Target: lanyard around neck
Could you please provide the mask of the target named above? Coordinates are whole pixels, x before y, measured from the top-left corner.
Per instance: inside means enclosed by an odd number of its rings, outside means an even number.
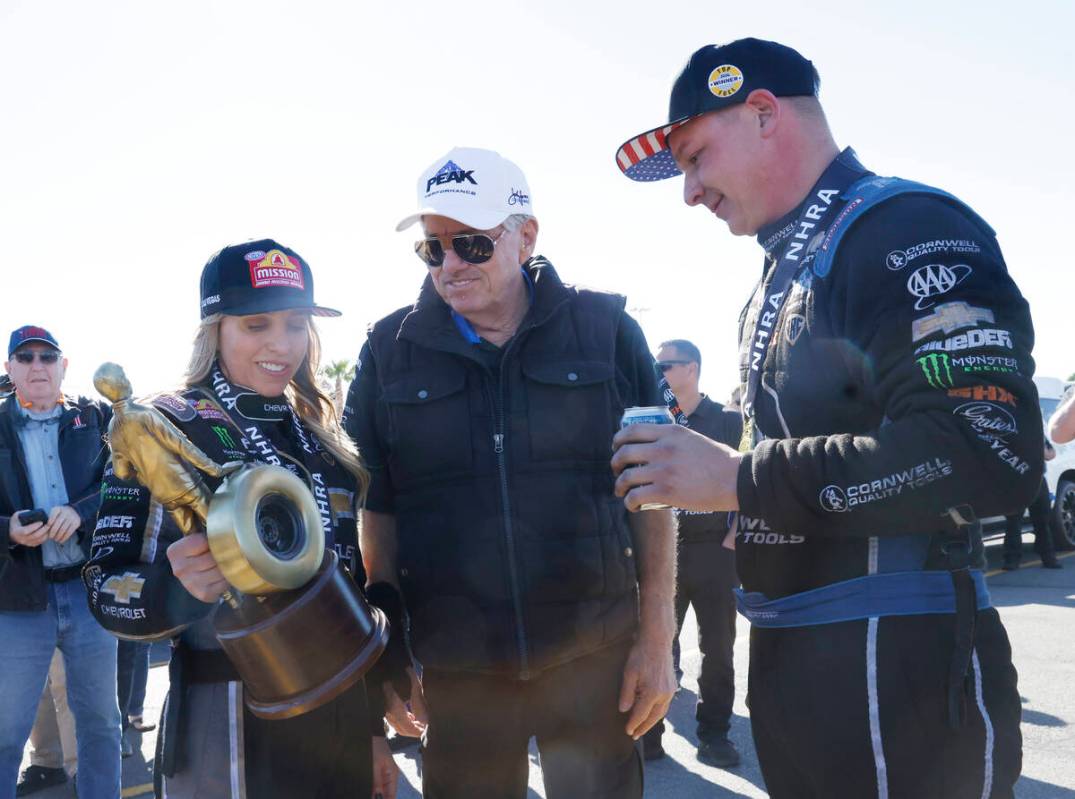
[[[793,283],[802,271],[809,267],[813,252],[821,243],[846,201],[842,195],[865,171],[851,149],[846,149],[830,164],[802,204],[793,223],[783,228],[783,233],[774,244],[775,250],[766,254],[770,279],[762,284],[763,298],[750,334],[748,371],[742,407],[744,416],[749,420],[754,418],[755,402],[761,381],[762,371],[778,320]]]

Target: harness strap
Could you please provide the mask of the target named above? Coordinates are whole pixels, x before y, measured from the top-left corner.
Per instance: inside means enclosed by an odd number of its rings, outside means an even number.
[[[970,569],[973,541],[980,540],[981,525],[970,506],[957,506],[949,509],[948,514],[955,525],[956,531],[947,535],[941,546],[941,550],[946,556],[956,601],[954,643],[949,669],[947,690],[948,722],[951,729],[959,729],[965,724],[969,674],[973,652],[977,612],[980,608],[975,603]]]
[[[770,599],[759,592],[746,592],[736,588],[737,610],[755,626],[764,628],[803,627],[876,617],[957,613],[959,609],[958,593],[951,571],[925,570],[875,574],[839,582],[777,599]],[[983,573],[979,570],[964,569],[963,574],[971,591],[970,604],[980,609],[990,607],[991,603]]]

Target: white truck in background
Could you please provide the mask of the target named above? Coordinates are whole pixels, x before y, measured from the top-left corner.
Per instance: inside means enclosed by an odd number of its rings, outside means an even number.
[[[1045,474],[1052,501],[1051,525],[1057,549],[1075,549],[1075,441],[1064,444],[1053,444],[1057,454],[1053,460],[1046,462]],[[1039,393],[1039,401],[1045,426],[1067,392],[1071,390],[1074,385],[1053,377],[1040,376],[1033,378]]]
[[[1057,551],[1075,548],[1075,442],[1064,444],[1053,444],[1057,457],[1045,463],[1045,475],[1051,502],[1050,527]],[[1047,428],[1048,421],[1068,390],[1074,385],[1054,377],[1036,376],[1034,380],[1038,390],[1043,427]],[[1005,517],[992,517],[983,520],[983,532],[986,537],[1003,536],[1005,531]],[[1024,515],[1023,525],[1024,533],[1032,530],[1029,517]]]

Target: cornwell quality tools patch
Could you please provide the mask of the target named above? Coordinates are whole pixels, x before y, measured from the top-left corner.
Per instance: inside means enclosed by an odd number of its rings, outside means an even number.
[[[858,505],[874,502],[900,495],[905,489],[914,490],[951,475],[953,470],[951,461],[940,458],[932,458],[906,469],[898,471],[879,479],[843,487],[830,485],[822,489],[819,495],[819,504],[825,510],[831,512],[845,512]]]
[[[981,247],[978,243],[970,240],[952,239],[938,239],[917,244],[902,250],[894,250],[888,253],[885,260],[886,267],[892,271],[899,271],[909,264],[913,260],[924,255],[956,253],[965,254],[977,254],[981,252]]]

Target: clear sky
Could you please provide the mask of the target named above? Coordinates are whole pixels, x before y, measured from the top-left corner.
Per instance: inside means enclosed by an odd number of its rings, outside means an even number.
[[[821,96],[839,145],[853,145],[870,168],[938,185],[962,197],[992,224],[1035,318],[1038,373],[1065,377],[1075,369],[1071,255],[1068,248],[1075,209],[1073,133],[1075,3],[1066,0],[864,3],[838,2],[516,2],[378,3],[260,0],[149,2],[145,0],[0,0],[0,332],[32,322],[52,329],[71,361],[67,387],[90,391],[90,374],[105,359],[125,364],[138,394],[174,385],[185,364],[198,315],[198,276],[207,256],[224,245],[268,235],[297,250],[314,269],[319,302],[344,310],[344,318],[320,322],[327,358],[354,358],[370,322],[413,300],[426,269],[412,253],[413,230],[397,235],[393,225],[415,206],[414,181],[423,167],[455,145],[493,147],[526,171],[541,231],[537,245],[567,281],[623,292],[654,346],[667,337],[693,338],[704,352],[703,389],[724,398],[736,380],[736,318],[761,270],[760,250],[752,238],[735,238],[706,211],[682,206],[680,180],[634,185],[615,168],[614,151],[624,139],[665,121],[670,83],[696,47],[751,35],[791,44],[816,63],[822,78]]]

